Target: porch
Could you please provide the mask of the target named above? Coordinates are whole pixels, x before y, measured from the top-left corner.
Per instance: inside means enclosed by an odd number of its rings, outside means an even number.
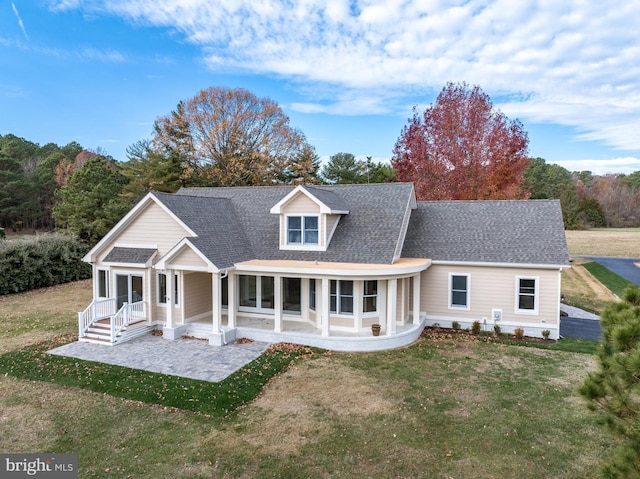
[[[221,326],[222,334],[213,334],[212,321],[200,320],[187,323],[174,330],[178,335],[175,339],[182,336],[191,336],[197,338],[215,340],[221,336],[223,346],[229,344],[240,338],[247,338],[255,341],[271,343],[283,342],[304,345],[337,351],[362,352],[383,350],[405,346],[411,344],[419,338],[426,324],[426,316],[422,315],[418,322],[408,322],[397,326],[395,334],[391,335],[383,334],[374,337],[370,330],[357,332],[347,331],[335,331],[329,336],[324,336],[321,328],[317,328],[307,322],[283,320],[283,329],[278,332],[274,330],[274,319],[269,317],[243,317],[238,319],[235,327]]]
[[[131,303],[124,302],[118,309],[116,298],[94,300],[83,312],[78,312],[79,341],[111,345],[127,341],[152,331],[156,327],[149,324],[146,303],[142,301]]]

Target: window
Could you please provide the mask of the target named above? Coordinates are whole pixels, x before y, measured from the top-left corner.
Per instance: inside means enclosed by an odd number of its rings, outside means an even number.
[[[98,298],[109,298],[109,277],[108,270],[103,270],[101,269],[97,271],[98,277]]]
[[[523,312],[533,313],[537,312],[537,278],[517,277],[517,312]]]
[[[239,275],[239,306],[244,308],[259,309],[274,309],[274,278],[267,276],[259,276]]]
[[[316,280],[314,279],[309,279],[309,308],[314,311],[316,310]]]
[[[372,313],[377,312],[377,294],[378,284],[377,280],[364,280],[363,306],[363,313]]]
[[[288,313],[301,314],[301,278],[285,278],[283,280],[283,310]]]
[[[228,309],[228,276],[226,276],[221,279],[221,301],[222,307],[227,307]]]
[[[341,280],[331,280],[330,285],[330,312],[338,314],[346,314],[348,315],[353,314],[353,281]]]
[[[158,304],[166,304],[167,294],[167,276],[163,273],[158,273]],[[178,305],[178,276],[176,273],[174,276],[174,304]]]
[[[462,275],[450,274],[450,301],[449,303],[451,308],[460,308],[469,309],[469,275]]]
[[[318,237],[318,216],[287,216],[287,243],[291,245],[319,245]]]

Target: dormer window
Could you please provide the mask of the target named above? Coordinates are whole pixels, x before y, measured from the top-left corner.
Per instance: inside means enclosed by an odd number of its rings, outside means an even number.
[[[287,244],[292,245],[319,245],[318,222],[318,216],[287,216]]]

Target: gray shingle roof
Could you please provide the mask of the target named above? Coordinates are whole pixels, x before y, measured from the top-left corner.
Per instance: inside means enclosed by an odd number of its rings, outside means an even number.
[[[391,183],[387,184],[314,186],[308,188],[309,193],[318,194],[318,199],[332,208],[348,210],[350,214],[342,216],[327,251],[280,251],[279,246],[279,216],[270,213],[270,209],[295,188],[286,187],[184,188],[175,194],[172,211],[196,232],[203,231],[207,228],[203,223],[214,220],[212,210],[227,209],[227,212],[217,212],[219,224],[225,233],[217,232],[217,238],[233,239],[233,249],[226,257],[237,262],[249,259],[317,261],[389,264],[393,262],[394,252],[400,237],[404,212],[413,195],[413,185],[409,183]],[[214,198],[227,199],[226,203],[209,201]],[[211,240],[211,250],[215,250],[217,241]],[[234,224],[238,229],[234,234],[230,230]],[[249,253],[253,254],[253,258],[246,258]],[[212,225],[210,229],[218,231]],[[209,258],[219,267],[215,260]]]
[[[102,261],[110,263],[144,264],[157,252],[157,249],[145,248],[136,248],[114,247]]]
[[[215,198],[195,197],[158,193],[153,194],[174,214],[179,218],[192,230],[197,234],[198,238],[190,238],[191,242],[217,267],[221,269],[231,267],[235,263],[256,258],[243,228],[238,222],[234,206],[230,199],[222,198]]]
[[[402,257],[427,257],[437,261],[479,262],[548,265],[569,265],[569,259],[560,205],[558,200],[537,200],[515,201],[447,201],[419,202],[417,210],[413,211],[403,250]]]

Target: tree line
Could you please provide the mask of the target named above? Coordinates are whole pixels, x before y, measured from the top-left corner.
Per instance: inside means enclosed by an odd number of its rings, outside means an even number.
[[[289,119],[275,102],[267,98],[260,99],[246,90],[212,87],[177,105],[176,109],[155,121],[151,137],[128,146],[126,161],[119,162],[102,151],[90,151],[74,141],[62,147],[51,142],[43,146],[11,134],[0,136],[0,226],[13,231],[65,229],[86,242],[96,242],[148,191],[175,192],[181,187],[367,183],[395,181],[413,181],[419,200],[546,198],[561,200],[566,228],[639,226],[640,222],[640,171],[627,175],[594,175],[588,171],[572,172],[539,158],[528,158],[528,137],[520,122],[509,119],[493,107],[490,98],[477,86],[448,83],[431,106],[423,112],[416,111],[398,137],[390,163],[357,158],[351,153],[342,152],[332,155],[324,166],[303,133],[289,124]]]

